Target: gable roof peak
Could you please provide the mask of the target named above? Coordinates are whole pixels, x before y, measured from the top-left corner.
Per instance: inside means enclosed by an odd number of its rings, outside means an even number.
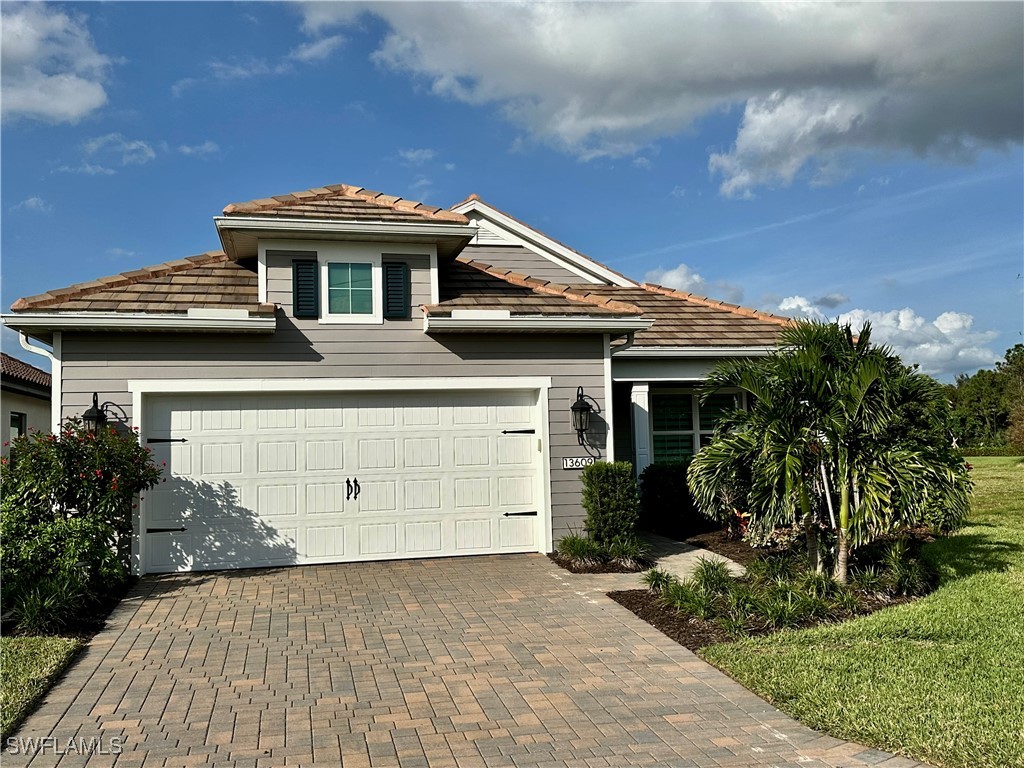
[[[386,218],[413,219],[419,218],[467,225],[468,219],[460,213],[415,201],[348,184],[332,184],[300,191],[226,205],[222,212],[224,216],[250,216],[263,214],[284,215],[291,213],[307,218],[366,218],[375,215]],[[345,208],[345,203],[361,206],[359,210]]]

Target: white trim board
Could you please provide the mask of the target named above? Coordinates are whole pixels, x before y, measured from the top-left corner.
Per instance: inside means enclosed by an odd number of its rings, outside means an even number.
[[[469,332],[492,331],[497,332],[578,331],[600,333],[622,333],[650,328],[655,320],[635,317],[625,317],[603,318],[591,316],[576,317],[528,316],[512,316],[507,318],[437,317],[427,315],[424,319],[424,333],[441,331],[454,332]]]
[[[724,346],[708,347],[696,347],[631,346],[618,352],[613,347],[612,354],[619,358],[632,357],[703,358],[768,356],[776,347],[769,346],[733,347]]]
[[[49,313],[23,313],[2,315],[3,324],[16,330],[48,330],[53,329],[82,330],[219,332],[239,332],[272,333],[276,330],[276,316],[237,316],[226,313],[212,317],[207,313],[181,314],[82,312],[53,312]]]
[[[349,234],[411,236],[452,236],[469,239],[475,235],[475,227],[464,224],[409,223],[405,222],[344,221],[311,219],[293,219],[274,217],[231,217],[219,216],[213,218],[218,231],[240,230],[295,232],[311,232]]]
[[[538,247],[547,252],[538,252],[563,267],[559,260],[575,265],[577,269],[571,270],[578,273],[582,270],[590,276],[608,284],[629,287],[638,287],[636,283],[618,274],[596,261],[567,247],[538,231],[516,220],[478,199],[470,199],[452,208],[454,212],[464,214],[475,213],[492,223],[508,234],[510,240],[517,242],[536,251]]]

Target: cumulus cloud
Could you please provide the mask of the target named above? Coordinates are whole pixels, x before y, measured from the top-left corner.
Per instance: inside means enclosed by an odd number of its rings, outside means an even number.
[[[27,211],[41,213],[48,213],[52,211],[52,206],[39,196],[32,196],[18,203],[11,208],[12,211],[22,210]]]
[[[658,268],[647,272],[644,277],[644,281],[686,292],[707,296],[735,303],[742,301],[743,295],[743,289],[739,286],[724,280],[708,281],[685,263],[681,263],[672,269]]]
[[[741,120],[733,143],[709,151],[709,168],[726,196],[749,197],[758,187],[787,185],[805,174],[811,183],[827,183],[845,174],[843,162],[860,152],[905,152],[955,161],[967,160],[981,148],[1020,144],[1024,123],[1024,17],[1018,4],[926,3],[637,3],[464,4],[456,10],[450,5],[383,3],[369,9],[390,27],[372,57],[383,67],[422,78],[435,94],[474,105],[495,105],[532,137],[547,141],[583,159],[634,154],[657,139],[680,134],[705,115],[738,109]],[[303,6],[304,29],[316,33],[353,23],[359,12],[349,4],[310,3]]]
[[[872,323],[872,341],[888,343],[901,356],[905,363],[919,363],[922,371],[933,376],[947,378],[958,373],[972,371],[982,367],[991,367],[1000,356],[988,346],[999,334],[995,331],[974,330],[974,318],[970,314],[951,311],[943,312],[930,321],[909,308],[887,311],[875,311],[856,309],[840,315],[839,321],[860,328],[866,321]]]
[[[97,50],[82,16],[69,14],[55,6],[33,3],[14,5],[5,4],[2,16],[2,40],[0,46],[2,53],[2,114],[4,118],[27,118],[53,123],[75,123],[105,104],[108,98],[103,84],[112,61]]]
[[[123,166],[144,164],[156,158],[156,152],[150,144],[141,140],[128,140],[122,134],[114,132],[87,140],[83,145],[84,152],[90,156],[101,156],[110,158],[117,161]]]
[[[178,147],[178,152],[186,156],[201,157],[206,157],[218,153],[220,149],[219,145],[209,139],[202,143],[195,145],[182,145]]]

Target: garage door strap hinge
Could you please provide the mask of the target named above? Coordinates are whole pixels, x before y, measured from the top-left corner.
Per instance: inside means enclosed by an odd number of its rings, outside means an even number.
[[[513,516],[536,516],[538,515],[537,511],[526,511],[522,512],[507,512],[502,515],[506,517]]]
[[[148,533],[155,533],[178,532],[185,532],[187,529],[184,527],[177,527],[175,528],[147,528],[146,531]]]
[[[535,429],[521,429],[519,430],[502,430],[501,434],[535,434]]]
[[[188,441],[184,438],[148,438],[146,443],[184,443]]]

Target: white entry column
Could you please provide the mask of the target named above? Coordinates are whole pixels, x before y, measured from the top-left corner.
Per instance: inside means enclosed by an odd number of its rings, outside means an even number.
[[[631,398],[633,433],[633,442],[635,449],[635,471],[638,477],[650,463],[652,454],[650,436],[649,402],[650,402],[649,383],[645,382],[633,382],[631,386]]]

